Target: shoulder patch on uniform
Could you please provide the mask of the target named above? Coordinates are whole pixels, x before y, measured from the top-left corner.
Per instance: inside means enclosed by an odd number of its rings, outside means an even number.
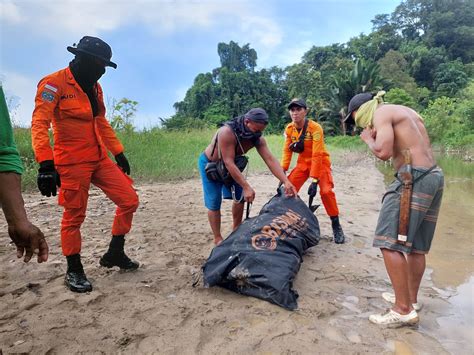
[[[52,102],[54,101],[54,96],[51,92],[47,91],[43,91],[41,95],[41,96],[43,100],[43,101]]]
[[[58,88],[48,83],[45,85],[45,89],[48,89],[55,93],[58,91]]]

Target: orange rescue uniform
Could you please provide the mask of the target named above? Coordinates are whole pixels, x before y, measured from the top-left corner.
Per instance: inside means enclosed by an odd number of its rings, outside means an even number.
[[[309,119],[308,125],[304,139],[304,151],[299,154],[295,168],[292,170],[288,177],[298,191],[309,177],[319,180],[319,190],[322,202],[326,210],[327,214],[331,217],[338,216],[339,212],[335,195],[333,191],[334,186],[333,179],[331,172],[331,164],[329,155],[324,144],[324,135],[321,125]],[[293,122],[290,122],[285,129],[285,140],[281,162],[282,168],[286,171],[289,169],[293,152],[289,148],[290,144],[298,141],[303,130],[298,130]]]
[[[138,206],[138,197],[132,186],[133,181],[107,156],[107,149],[115,156],[123,151],[123,147],[105,116],[105,106],[103,100],[103,94],[100,84],[96,83],[94,89],[97,95],[98,110],[94,118],[91,104],[87,95],[75,80],[68,67],[43,78],[39,83],[36,96],[31,128],[33,148],[37,162],[53,159],[61,180],[58,202],[64,209],[61,227],[61,239],[63,254],[66,256],[80,253],[81,247],[80,227],[85,218],[90,182],[98,187],[118,206],[112,228],[112,235],[120,235],[128,233],[131,228],[133,214]],[[48,131],[52,123],[53,131],[54,149],[51,148]]]

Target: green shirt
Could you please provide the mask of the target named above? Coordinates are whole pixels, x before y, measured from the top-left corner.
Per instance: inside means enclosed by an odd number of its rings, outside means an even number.
[[[14,172],[20,174],[23,172],[23,165],[21,160],[14,140],[12,127],[2,86],[0,84],[0,172]]]

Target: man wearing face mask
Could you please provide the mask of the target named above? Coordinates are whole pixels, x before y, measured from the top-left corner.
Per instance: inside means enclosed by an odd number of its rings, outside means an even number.
[[[200,156],[198,164],[202,180],[205,206],[208,210],[208,218],[214,237],[214,243],[218,246],[223,240],[221,233],[221,214],[220,210],[222,198],[234,200],[232,207],[233,225],[234,230],[241,224],[244,210],[244,202],[252,203],[255,198],[255,191],[243,175],[236,163],[247,151],[254,147],[265,162],[274,176],[284,184],[284,191],[287,196],[296,196],[296,190],[292,183],[288,180],[275,157],[271,153],[262,134],[268,123],[268,116],[265,110],[258,108],[253,108],[244,115],[234,118],[223,125],[214,136],[211,142]],[[225,182],[206,171],[206,164],[222,160],[230,176],[230,183]]]
[[[66,68],[44,77],[38,84],[32,121],[32,143],[36,159],[40,165],[37,181],[40,192],[45,196],[55,196],[59,187],[58,204],[64,208],[61,226],[61,245],[68,264],[65,282],[69,289],[75,292],[87,292],[92,290],[92,286],[85,274],[81,260],[81,238],[80,227],[85,218],[89,189],[91,183],[100,188],[117,206],[115,217],[112,227],[112,237],[108,250],[99,261],[102,266],[109,267],[117,266],[126,270],[137,269],[139,265],[128,257],[124,251],[124,237],[131,228],[133,214],[136,210],[139,202],[130,177],[130,166],[124,154],[124,149],[105,117],[105,109],[102,89],[98,81],[104,73],[107,66],[117,68],[116,64],[110,61],[112,54],[110,46],[99,38],[86,36],[75,45],[66,49],[76,56]],[[48,132],[52,124],[54,147],[51,148]],[[117,165],[107,156],[107,149],[116,157]]]
[[[334,242],[338,244],[344,243],[345,237],[339,221],[339,212],[335,194],[333,190],[334,184],[332,175],[330,158],[324,143],[324,135],[322,127],[317,123],[307,118],[308,109],[304,100],[300,98],[295,98],[288,105],[289,114],[292,120],[285,129],[285,141],[282,155],[281,166],[285,172],[289,169],[293,152],[299,154],[297,164],[288,176],[289,180],[294,184],[298,191],[310,176],[312,180],[307,193],[313,198],[316,194],[319,186],[321,199],[327,213],[330,217],[333,231]]]

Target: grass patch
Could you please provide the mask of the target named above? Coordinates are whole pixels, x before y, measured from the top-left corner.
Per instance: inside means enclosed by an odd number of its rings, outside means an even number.
[[[190,178],[199,176],[197,164],[198,157],[209,143],[216,129],[177,131],[168,131],[157,129],[152,129],[141,132],[118,132],[117,134],[125,147],[125,153],[131,165],[132,176],[138,181],[171,181]],[[23,188],[28,189],[36,188],[36,180],[38,165],[35,160],[31,144],[31,129],[15,128],[15,135],[16,143],[24,164],[25,170],[22,180]],[[327,140],[329,152],[335,149],[363,149],[364,145],[359,143],[359,137],[330,137]],[[264,135],[270,150],[279,161],[281,157],[284,140],[283,135]],[[249,173],[268,171],[268,168],[254,148],[248,154],[250,158]],[[293,166],[297,158],[293,157]]]
[[[124,145],[126,155],[130,163],[133,178],[137,181],[172,181],[191,178],[200,176],[197,165],[198,157],[209,143],[216,129],[177,131],[168,131],[156,129],[140,132],[119,132],[118,136]],[[14,130],[16,143],[24,164],[25,172],[22,179],[23,189],[36,189],[36,180],[38,165],[35,161],[31,145],[31,134],[30,129],[18,128]],[[358,136],[341,136],[337,137],[326,137],[327,148],[331,156],[336,156],[344,151],[367,150],[366,146]],[[279,161],[281,158],[284,139],[282,134],[274,135],[264,135],[270,150]],[[251,174],[269,170],[254,148],[248,154],[250,159],[249,172]],[[471,173],[472,166],[467,165],[465,168]],[[296,155],[292,160],[292,167],[296,162]],[[449,170],[449,162],[444,164]]]

